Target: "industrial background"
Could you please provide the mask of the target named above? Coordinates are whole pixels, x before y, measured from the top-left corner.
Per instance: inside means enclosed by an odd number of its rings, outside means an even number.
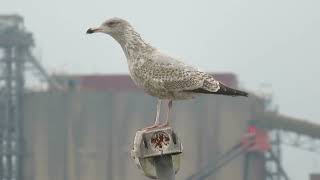
[[[25,29],[23,18],[17,15],[1,15],[0,20],[0,120],[0,180],[67,180],[110,179],[114,180],[137,179],[143,179],[143,175],[138,171],[130,157],[131,144],[136,130],[152,123],[155,109],[151,108],[156,103],[154,99],[135,87],[128,75],[60,75],[49,76],[30,51],[35,44],[31,33]],[[176,179],[201,179],[205,178],[219,180],[229,179],[238,180],[275,180],[290,179],[290,175],[285,172],[281,162],[281,143],[316,153],[320,153],[320,125],[310,123],[304,120],[282,115],[271,104],[269,96],[259,96],[252,92],[249,98],[234,98],[218,96],[203,96],[195,100],[178,102],[174,110],[173,125],[181,138],[184,146],[184,151],[181,167]],[[239,87],[236,75],[229,73],[216,74],[217,79],[232,87]],[[248,146],[246,135],[255,134],[254,142]],[[320,180],[320,174],[311,174],[310,180]],[[33,84],[35,78],[40,80],[38,85]],[[32,81],[29,87],[28,81]]]

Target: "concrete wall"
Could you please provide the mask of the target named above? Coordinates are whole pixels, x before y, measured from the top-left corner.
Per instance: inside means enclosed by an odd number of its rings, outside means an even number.
[[[145,179],[130,158],[130,150],[136,130],[151,124],[154,118],[156,102],[154,98],[139,92],[125,92],[71,91],[73,92],[56,92],[34,93],[27,94],[24,106],[24,132],[26,153],[25,158],[25,172],[26,180],[122,180]],[[173,125],[181,138],[184,148],[181,169],[176,179],[184,179],[215,160],[218,156],[238,142],[246,130],[246,121],[251,119],[255,111],[259,111],[256,107],[257,101],[253,98],[210,96],[203,96],[194,100],[174,102]],[[242,180],[244,176],[244,156],[234,160],[209,179],[223,180],[227,179]]]

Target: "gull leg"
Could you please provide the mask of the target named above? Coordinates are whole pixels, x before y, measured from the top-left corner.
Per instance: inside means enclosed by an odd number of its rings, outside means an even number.
[[[168,105],[167,117],[165,123],[159,126],[160,127],[168,127],[169,125],[169,123],[170,119],[169,121],[170,116],[173,103],[173,101],[171,100],[169,100]]]
[[[160,119],[159,121],[160,117],[161,106],[162,100],[160,99],[158,99],[157,104],[157,110],[154,123],[152,126],[149,126],[145,128],[142,129],[145,130],[150,130],[158,127],[160,123]]]
[[[160,99],[158,99],[157,106],[157,110],[155,119],[154,124],[156,126],[158,126],[160,123],[160,119],[159,121],[161,106],[162,100]]]

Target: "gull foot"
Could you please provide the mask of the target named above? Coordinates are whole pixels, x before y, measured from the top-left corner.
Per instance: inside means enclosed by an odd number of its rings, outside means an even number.
[[[170,126],[168,121],[167,123],[166,121],[166,123],[159,125],[158,124],[158,128],[165,128]]]
[[[159,124],[153,124],[155,125],[150,126],[140,129],[140,131],[149,131],[155,129],[157,129],[159,126]]]

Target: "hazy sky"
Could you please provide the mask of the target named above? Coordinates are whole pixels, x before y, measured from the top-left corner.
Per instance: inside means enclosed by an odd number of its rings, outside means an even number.
[[[200,0],[196,1],[186,0],[173,1],[169,0],[154,1],[150,0],[122,0],[114,1],[106,0],[102,1],[94,0],[83,1],[77,0],[56,0],[52,1],[36,0],[1,0],[0,13],[19,13],[25,17],[26,28],[33,32],[37,43],[36,54],[42,57],[42,62],[50,72],[85,73],[127,73],[127,67],[125,57],[119,45],[109,37],[101,34],[88,36],[84,34],[88,27],[98,25],[107,18],[116,16],[128,19],[148,42],[161,49],[183,59],[190,64],[197,65],[203,70],[215,72],[232,72],[236,74],[244,87],[248,89],[256,90],[264,83],[271,85],[274,96],[274,103],[279,105],[280,112],[289,115],[308,119],[314,122],[320,122],[320,114],[318,102],[320,101],[320,85],[316,82],[320,76],[320,0],[270,0],[266,1],[250,0]],[[286,168],[291,177],[297,180],[307,179],[307,173],[314,171],[320,172],[320,159],[313,154],[287,148],[288,153],[295,155],[288,157],[284,156]]]

